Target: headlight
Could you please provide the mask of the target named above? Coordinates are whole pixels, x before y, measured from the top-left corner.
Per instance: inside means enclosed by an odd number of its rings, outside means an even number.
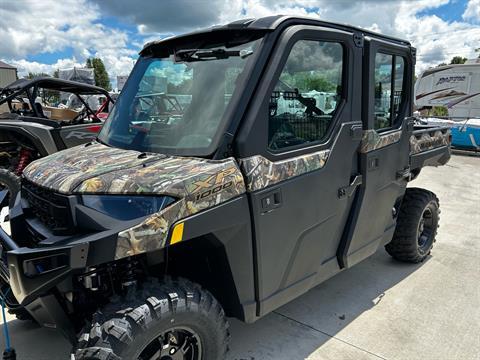
[[[81,197],[83,205],[98,211],[119,220],[130,220],[156,213],[169,205],[176,200],[174,198],[167,196],[147,196],[125,195],[83,195]]]

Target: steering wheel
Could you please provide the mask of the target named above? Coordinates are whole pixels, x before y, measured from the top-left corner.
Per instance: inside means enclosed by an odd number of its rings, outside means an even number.
[[[80,123],[80,121],[84,119],[84,118],[88,116],[88,112],[86,108],[84,107],[83,107],[79,114],[74,117],[71,121],[71,123],[75,124]]]

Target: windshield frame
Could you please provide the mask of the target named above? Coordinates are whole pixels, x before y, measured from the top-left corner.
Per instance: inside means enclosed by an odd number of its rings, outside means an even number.
[[[252,75],[264,46],[266,36],[266,32],[251,31],[242,31],[241,41],[235,39],[234,34],[230,34],[230,37],[225,37],[225,35],[212,39],[211,34],[206,33],[201,42],[196,39],[195,48],[201,48],[206,50],[213,49],[224,46],[227,49],[236,47],[254,41],[258,41],[255,51],[246,60],[242,75],[239,79],[235,87],[231,97],[220,118],[218,127],[209,147],[193,148],[166,148],[158,153],[177,156],[191,156],[208,158],[215,154],[231,122],[232,115],[236,113],[236,108],[240,105],[244,98],[244,91],[247,85],[252,79]],[[132,71],[132,75],[144,71],[140,67],[145,66],[144,60],[151,59],[163,60],[175,55],[176,52],[187,49],[192,48],[192,42],[185,41],[182,37],[179,45],[170,43],[164,46],[160,43],[156,46],[154,50],[146,53],[142,52]],[[98,135],[97,140],[106,145],[125,149],[143,151],[130,144],[112,141],[106,132],[109,127],[108,122],[113,121],[113,115],[116,109],[112,109],[108,117],[102,130]],[[135,92],[136,82],[139,80],[129,76],[120,95],[115,103],[114,108],[120,105],[123,98],[133,95],[126,92]],[[176,61],[176,63],[187,64],[187,61]]]

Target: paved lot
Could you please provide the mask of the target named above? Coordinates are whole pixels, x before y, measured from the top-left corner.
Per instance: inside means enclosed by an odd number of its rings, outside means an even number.
[[[441,226],[432,255],[421,265],[411,265],[395,262],[382,249],[369,259],[329,280],[298,299],[250,326],[232,319],[232,342],[229,360],[292,360],[297,359],[334,360],[386,359],[471,360],[480,359],[480,157],[454,156],[448,165],[440,168],[426,168],[410,186],[424,187],[437,193],[442,207]],[[13,341],[19,355],[19,360],[45,360],[68,359],[69,345],[52,330],[40,329],[31,323],[9,320]]]

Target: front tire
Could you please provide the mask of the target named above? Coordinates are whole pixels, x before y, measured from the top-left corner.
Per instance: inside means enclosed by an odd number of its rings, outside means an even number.
[[[145,283],[137,290],[117,303],[111,303],[103,311],[95,313],[91,325],[80,335],[75,358],[79,360],[128,360],[143,359],[202,360],[220,360],[225,358],[229,336],[227,323],[224,312],[220,305],[210,293],[199,286],[183,279],[175,280],[168,280],[162,283],[154,280]]]
[[[395,231],[392,241],[385,246],[387,252],[394,258],[403,262],[418,263],[423,261],[430,253],[436,238],[439,220],[439,201],[435,194],[429,191],[418,188],[408,188],[402,201]]]

